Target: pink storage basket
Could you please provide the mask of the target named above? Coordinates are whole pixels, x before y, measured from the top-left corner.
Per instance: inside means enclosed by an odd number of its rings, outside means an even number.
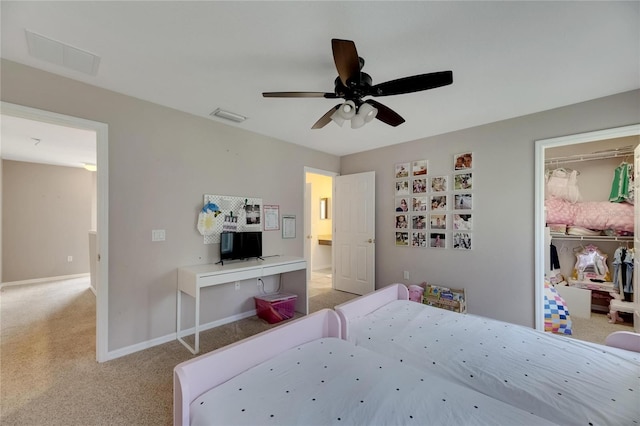
[[[294,294],[278,293],[274,294],[258,296],[254,296],[257,316],[265,320],[271,324],[279,322],[293,317],[295,312],[295,304],[298,296]]]

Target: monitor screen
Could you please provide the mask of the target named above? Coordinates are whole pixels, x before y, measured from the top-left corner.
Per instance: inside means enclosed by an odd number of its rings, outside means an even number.
[[[238,259],[261,258],[262,254],[262,233],[258,231],[256,232],[222,232],[220,235],[220,261]]]
[[[239,258],[239,253],[237,253],[240,247],[239,240],[237,233],[233,232],[222,232],[220,236],[220,260],[231,259],[235,259]]]
[[[242,258],[258,258],[262,257],[262,232],[256,231],[258,232],[243,232],[239,233],[241,236],[242,254]]]

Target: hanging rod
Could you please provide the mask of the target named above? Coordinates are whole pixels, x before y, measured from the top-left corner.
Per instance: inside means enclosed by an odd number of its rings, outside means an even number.
[[[605,159],[622,157],[633,156],[634,150],[630,148],[629,149],[609,151],[589,154],[580,154],[569,156],[549,158],[545,158],[545,164],[553,164],[566,163]]]

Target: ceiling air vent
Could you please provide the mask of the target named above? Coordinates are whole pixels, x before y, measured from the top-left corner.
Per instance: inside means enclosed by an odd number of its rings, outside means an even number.
[[[77,48],[43,36],[27,30],[25,30],[30,55],[38,59],[45,61],[90,75],[96,75],[99,66],[100,58],[93,54]]]

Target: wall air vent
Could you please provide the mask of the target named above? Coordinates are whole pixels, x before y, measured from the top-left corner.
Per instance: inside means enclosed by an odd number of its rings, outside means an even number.
[[[99,57],[91,53],[46,37],[35,33],[25,29],[28,46],[29,54],[35,58],[90,75],[96,75],[100,61]]]

